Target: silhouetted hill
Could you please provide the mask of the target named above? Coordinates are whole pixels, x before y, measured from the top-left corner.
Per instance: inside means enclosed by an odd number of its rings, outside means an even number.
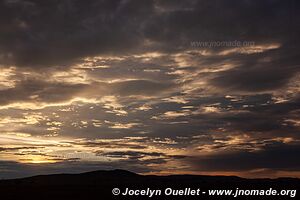
[[[157,176],[152,175],[148,176],[139,175],[125,170],[113,170],[111,171],[97,171],[78,174],[65,174],[43,175],[35,176],[27,178],[0,181],[0,189],[1,199],[40,199],[45,200],[68,199],[72,200],[81,199],[165,199],[251,199],[249,196],[237,198],[230,196],[224,196],[214,197],[206,195],[198,196],[156,196],[150,198],[146,196],[134,196],[126,197],[122,195],[116,196],[112,195],[112,189],[119,188],[121,192],[125,192],[126,188],[133,189],[159,189],[163,191],[167,188],[178,189],[183,189],[187,188],[196,189],[200,189],[207,192],[210,189],[230,189],[235,190],[236,188],[243,189],[273,189],[300,190],[300,179],[292,178],[266,179],[246,179],[233,176],[207,176],[185,175]],[[252,199],[293,199],[288,196],[280,196],[268,196],[252,197]]]

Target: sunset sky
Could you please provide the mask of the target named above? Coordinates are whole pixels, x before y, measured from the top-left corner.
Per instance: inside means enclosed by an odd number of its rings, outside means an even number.
[[[143,174],[179,174],[236,175],[244,177],[274,177],[285,176],[300,177],[300,50],[299,46],[300,22],[299,1],[292,0],[133,0],[0,0],[0,179],[52,173],[74,173],[95,170],[120,168]]]

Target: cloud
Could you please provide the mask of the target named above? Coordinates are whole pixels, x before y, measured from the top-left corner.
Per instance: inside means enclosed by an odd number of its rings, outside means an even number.
[[[241,58],[242,62],[240,66],[234,68],[223,72],[220,72],[215,78],[211,80],[211,83],[228,91],[251,92],[266,92],[284,88],[289,82],[298,72],[299,68],[296,59],[294,58],[296,55],[292,49],[297,50],[293,48],[286,47],[289,51],[287,55],[287,49],[272,50],[271,52],[267,52],[260,55],[249,55]],[[268,56],[272,61],[267,61]]]
[[[38,102],[43,103],[60,102],[68,100],[73,97],[86,87],[84,84],[76,84],[70,85],[72,84],[56,83],[50,83],[45,81],[39,80],[25,80],[18,83],[15,87],[0,91],[0,105],[7,105],[11,103],[20,102]]]
[[[299,171],[299,162],[297,158],[300,149],[298,144],[296,145],[278,144],[274,143],[269,145],[264,149],[260,151],[246,152],[248,151],[229,151],[213,155],[202,156],[196,157],[191,159],[191,161],[196,168],[201,169],[205,171],[248,171],[258,169],[269,169],[273,170],[294,171]]]
[[[120,51],[129,50],[142,41],[140,37],[139,28],[141,22],[151,11],[151,1],[94,1],[90,1],[83,3],[80,1],[46,1],[42,3],[34,0],[28,1],[1,1],[1,14],[5,17],[0,26],[6,28],[2,30],[7,36],[1,40],[1,53],[4,63],[14,64],[18,66],[23,66],[39,68],[39,67],[61,65],[69,64],[82,57],[102,53],[106,53],[112,51]],[[136,20],[132,19],[136,16]]]
[[[99,151],[101,152],[97,152],[97,155],[101,156],[105,156],[113,158],[123,158],[138,159],[143,158],[147,156],[154,157],[158,157],[165,156],[165,154],[156,152],[150,152],[132,151],[119,151],[107,152],[103,152]]]
[[[2,90],[0,90],[0,105],[5,106],[16,103],[48,104],[55,103],[60,103],[69,102],[76,98],[79,99],[84,99],[87,97],[92,97],[98,99],[104,96],[115,95],[129,96],[132,95],[151,96],[158,95],[164,92],[170,93],[170,91],[176,84],[166,83],[162,83],[145,80],[137,80],[121,81],[114,83],[95,82],[90,84],[76,83],[70,83],[58,82],[46,81],[38,79],[30,79],[18,82],[14,88],[10,88]]]
[[[229,5],[219,0],[217,3],[189,0],[184,5],[166,2],[147,0],[140,1],[136,0],[126,1],[119,0],[107,1],[100,1],[90,0],[86,2],[65,0],[61,1],[46,1],[42,2],[34,0],[21,1],[10,1],[2,0],[1,5],[2,18],[1,22],[2,32],[5,36],[0,42],[1,46],[0,52],[2,63],[34,68],[38,68],[47,66],[68,65],[75,62],[83,57],[109,53],[118,54],[127,54],[131,52],[150,50],[169,51],[176,51],[183,48],[188,49],[191,41],[229,40],[272,41],[287,42],[296,38],[290,35],[290,31],[297,31],[297,17],[292,15],[293,21],[285,22],[290,19],[289,12],[295,15],[291,10],[288,3],[279,1],[263,1],[258,4],[245,1],[232,1]],[[253,10],[257,11],[253,17]],[[216,11],[220,15],[214,15]],[[247,23],[247,27],[242,25]]]
[[[132,80],[134,81],[129,81],[117,83],[115,85],[115,89],[117,94],[124,95],[151,95],[155,95],[161,92],[166,91],[170,92],[171,88],[176,86],[175,84],[167,83],[161,83],[144,80]]]

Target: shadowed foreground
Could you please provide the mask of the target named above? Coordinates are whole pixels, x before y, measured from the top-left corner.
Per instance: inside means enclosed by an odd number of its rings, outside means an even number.
[[[112,196],[112,189],[119,188],[123,193],[127,188],[134,189],[147,189],[147,188],[164,190],[166,188],[180,189],[189,188],[195,189],[200,188],[202,192],[211,189],[231,189],[235,190],[236,188],[243,189],[267,189],[271,188],[280,190],[284,189],[289,190],[300,190],[300,179],[292,178],[266,179],[246,179],[230,176],[205,176],[183,175],[161,176],[144,176],[122,170],[114,170],[112,171],[98,171],[79,174],[68,174],[46,175],[36,176],[27,178],[10,180],[1,180],[0,185],[1,199],[40,199],[45,200],[50,199],[54,200],[59,199],[68,199],[72,200],[81,199],[125,199],[123,195]],[[206,195],[200,196],[157,196],[150,198],[146,196],[134,196],[126,197],[126,199],[201,199],[251,199],[250,195],[237,198],[230,196],[224,196],[214,197]],[[252,199],[297,199],[297,196],[293,198],[289,196],[253,196]]]

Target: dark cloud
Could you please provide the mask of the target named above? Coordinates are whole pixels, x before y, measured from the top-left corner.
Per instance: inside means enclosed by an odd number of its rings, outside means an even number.
[[[104,152],[100,151],[95,153],[99,156],[104,156],[114,158],[124,158],[137,159],[142,158],[148,156],[154,157],[158,157],[165,156],[165,154],[156,152],[150,152],[132,151],[122,151]]]
[[[213,155],[202,156],[191,159],[191,163],[198,169],[206,171],[244,171],[250,170],[261,169],[265,168],[273,170],[298,171],[300,166],[299,159],[297,159],[300,150],[300,146],[298,144],[294,145],[289,145],[280,143],[278,144],[275,143],[268,146],[265,149],[251,152],[243,151],[230,151]]]
[[[95,147],[112,148],[126,147],[132,149],[145,149],[148,147],[141,144],[128,144],[123,142],[117,142],[119,141],[114,142],[110,141],[111,142],[93,142],[92,141],[88,142],[74,143],[75,144],[79,144],[88,147]]]
[[[0,105],[6,105],[12,103],[24,101],[31,102],[38,102],[42,103],[49,102],[47,103],[54,102],[60,102],[65,101],[70,99],[84,89],[88,85],[80,84],[73,84],[57,83],[53,83],[41,80],[36,80],[28,80],[20,81],[15,87],[0,91]]]
[[[290,113],[300,108],[299,107],[299,103],[296,100],[292,101],[288,101],[283,103],[277,104],[272,103],[268,104],[260,103],[262,104],[254,104],[255,106],[250,107],[242,109],[248,112],[234,113],[231,114],[229,113],[222,116],[217,116],[218,120],[223,121],[230,123],[229,129],[233,130],[239,130],[247,132],[249,131],[254,132],[260,132],[266,134],[270,133],[274,136],[292,136],[298,138],[297,132],[299,131],[299,127],[286,123],[284,120],[296,118]],[[271,102],[272,100],[270,99],[265,102]],[[247,105],[247,101],[243,102]]]
[[[84,56],[88,56],[102,53],[129,50],[142,42],[141,33],[139,32],[141,23],[149,14],[153,6],[151,1],[123,1],[119,0],[107,1],[100,1],[90,0],[85,2],[64,0],[65,1],[44,1],[42,2],[34,0],[24,1],[7,1],[1,0],[1,27],[3,27],[2,34],[1,47],[2,63],[9,63],[21,66],[33,67],[54,66],[60,64],[68,64]]]
[[[187,157],[183,155],[168,155],[164,153],[157,152],[141,151],[113,151],[111,152],[97,151],[95,155],[102,156],[113,158],[119,158],[134,159],[132,160],[138,159],[142,159],[148,157],[154,157],[154,159],[156,159],[160,158],[165,160],[168,159],[172,158],[173,159],[182,159]],[[150,159],[145,159],[148,160]],[[150,160],[152,160],[151,158]]]
[[[172,88],[176,87],[176,85],[171,83],[162,83],[144,80],[134,80],[132,81],[126,81],[114,84],[115,90],[117,94],[124,95],[156,95],[164,91],[170,92],[171,89],[172,91]]]
[[[219,87],[223,88],[228,91],[253,92],[261,92],[270,91],[278,89],[281,89],[286,86],[294,75],[296,75],[299,70],[298,56],[297,48],[293,47],[285,46],[282,49],[274,50],[257,55],[249,55],[243,56],[239,58],[242,64],[236,68],[219,73],[211,82]],[[265,62],[261,60],[271,58],[271,60]]]
[[[120,95],[124,96],[137,95],[142,95],[151,96],[158,95],[164,92],[170,92],[177,84],[150,81],[146,80],[142,80],[122,81],[115,83],[107,84],[109,83],[93,83],[89,84],[79,83],[70,83],[56,82],[46,81],[38,79],[29,79],[18,82],[15,87],[2,90],[0,90],[0,105],[7,105],[13,103],[23,102],[40,103],[52,103],[69,101],[75,97],[84,97],[85,95],[90,96],[97,98],[107,95]]]
[[[133,50],[165,50],[172,51],[182,49],[189,49],[190,41],[231,40],[251,40],[259,42],[276,41],[283,43],[295,39],[291,33],[299,31],[296,25],[298,21],[297,14],[293,9],[299,6],[297,2],[291,1],[272,1],[264,0],[259,3],[233,0],[228,3],[220,1],[200,1],[188,0],[184,5],[168,2],[145,0],[134,0],[126,1],[122,0],[104,1],[89,0],[84,2],[78,0],[74,1],[65,0],[61,1],[39,1],[35,0],[21,1],[13,1],[1,0],[1,20],[2,34],[0,54],[2,63],[10,63],[20,66],[35,67],[52,66],[69,64],[85,56],[113,53],[127,54]],[[158,45],[149,47],[145,46],[146,40]]]
[[[6,148],[0,147],[0,152],[11,151],[16,151],[20,150],[33,149],[38,148],[36,147],[10,147],[12,148],[8,147],[4,147]]]

